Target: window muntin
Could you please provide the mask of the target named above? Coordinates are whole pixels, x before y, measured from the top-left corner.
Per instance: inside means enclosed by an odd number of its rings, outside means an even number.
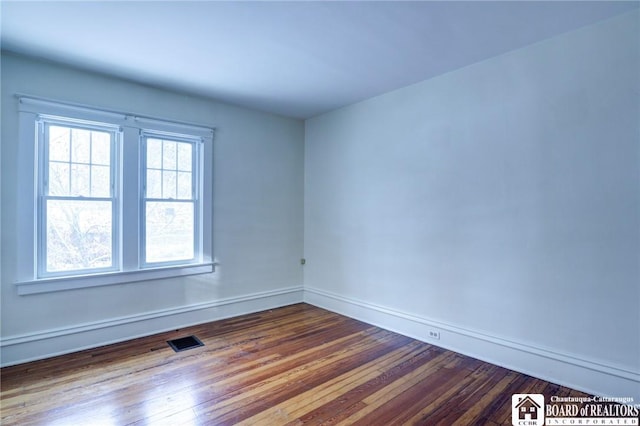
[[[195,261],[199,250],[198,227],[199,205],[197,191],[200,180],[198,174],[198,140],[151,136],[143,135],[144,159],[144,167],[142,173],[144,177],[144,195],[142,203],[142,220],[144,239],[142,247],[142,258],[144,266],[163,264],[189,263]]]
[[[46,277],[114,270],[118,270],[117,195],[115,181],[115,164],[116,130],[105,125],[81,125],[70,121],[42,119],[39,124],[40,130],[39,147],[42,155],[39,184],[38,225],[38,248],[39,254],[38,277]]]

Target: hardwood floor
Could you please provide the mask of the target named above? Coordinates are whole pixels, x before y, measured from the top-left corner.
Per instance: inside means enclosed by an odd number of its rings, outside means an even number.
[[[3,368],[1,372],[1,424],[6,425],[274,425],[329,424],[388,425],[397,424],[454,425],[511,425],[511,394],[516,393],[541,393],[547,396],[580,396],[584,394],[467,357],[305,304],[291,306],[210,323],[40,361]],[[176,353],[167,345],[166,340],[195,334],[206,346]]]

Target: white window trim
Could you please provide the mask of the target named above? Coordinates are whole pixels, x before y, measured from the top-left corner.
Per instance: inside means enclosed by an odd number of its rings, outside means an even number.
[[[143,270],[110,272],[62,277],[40,279],[16,283],[19,295],[27,295],[100,286],[131,283],[151,280],[210,273],[214,271],[214,262],[202,263],[168,267],[148,268]]]
[[[213,195],[213,140],[215,129],[193,124],[147,117],[141,115],[97,109],[77,104],[65,103],[24,95],[17,95],[19,106],[19,131],[18,180],[21,188],[33,188],[32,196],[19,197],[17,201],[18,218],[17,229],[22,238],[18,239],[17,254],[20,261],[17,267],[17,290],[19,295],[24,295],[176,277],[214,272],[212,227],[213,221],[212,203]],[[38,179],[37,123],[41,115],[67,117],[78,120],[101,122],[120,127],[123,140],[121,145],[122,155],[119,161],[120,187],[138,188],[138,191],[120,192],[122,198],[119,205],[121,221],[119,230],[120,244],[120,270],[59,277],[38,278],[38,237],[37,233]],[[140,150],[139,137],[144,130],[153,133],[181,134],[201,138],[199,161],[204,184],[200,186],[200,205],[201,213],[198,217],[200,254],[196,261],[187,264],[150,267],[140,262],[139,232],[140,194]]]

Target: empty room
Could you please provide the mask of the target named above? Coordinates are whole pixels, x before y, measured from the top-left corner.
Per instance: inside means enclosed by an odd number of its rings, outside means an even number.
[[[0,423],[4,425],[520,425],[640,425],[640,1],[0,1],[1,32],[0,269]]]

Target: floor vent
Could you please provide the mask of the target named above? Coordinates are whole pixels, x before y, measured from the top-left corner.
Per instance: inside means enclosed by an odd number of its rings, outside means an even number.
[[[193,336],[186,337],[175,339],[167,341],[167,342],[175,352],[178,352],[199,347],[204,345],[197,337]]]

